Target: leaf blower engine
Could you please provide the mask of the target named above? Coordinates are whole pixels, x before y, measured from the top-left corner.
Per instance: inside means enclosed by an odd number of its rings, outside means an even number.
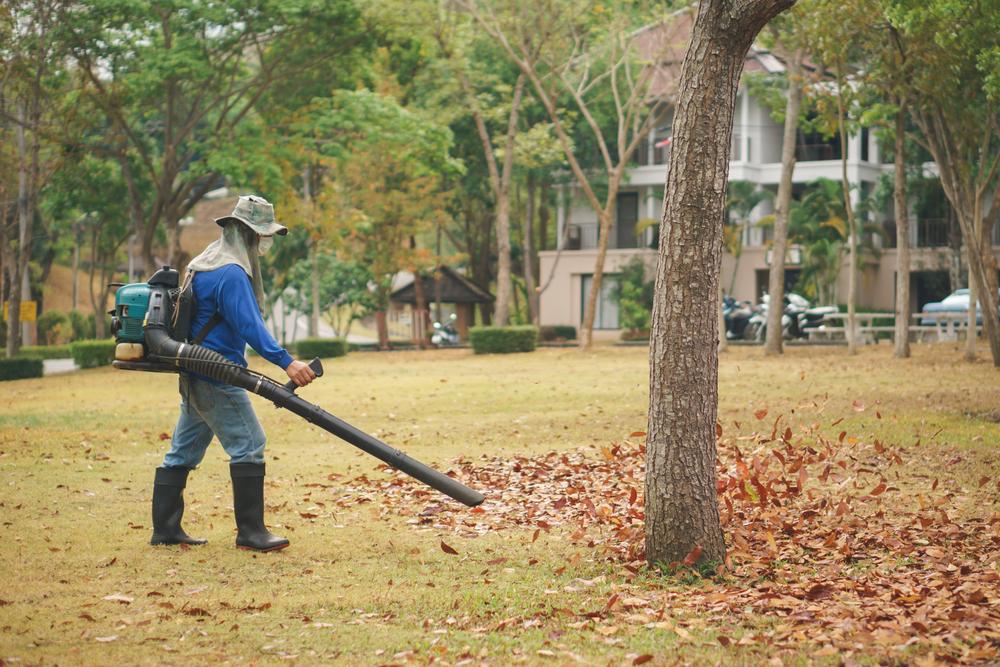
[[[179,285],[179,273],[165,265],[145,283],[122,285],[117,289],[111,329],[117,340],[114,368],[152,372],[190,372],[253,392],[355,446],[402,472],[471,507],[481,504],[485,498],[479,492],[385,444],[295,394],[295,382],[282,383],[232,362],[217,352],[189,341],[194,302],[190,280],[183,291]],[[309,364],[319,377],[323,371],[319,358]]]

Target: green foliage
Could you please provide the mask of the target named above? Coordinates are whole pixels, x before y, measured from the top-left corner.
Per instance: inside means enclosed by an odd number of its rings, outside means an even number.
[[[643,261],[640,257],[635,257],[619,269],[617,281],[611,295],[618,301],[620,327],[627,333],[633,335],[641,333],[649,333],[653,300],[654,284],[653,280],[646,281],[646,269]]]
[[[0,381],[42,377],[43,373],[43,362],[41,358],[33,357],[20,357],[11,359],[0,359]]]
[[[368,266],[360,262],[341,260],[329,253],[321,253],[316,258],[316,267],[309,261],[298,261],[292,267],[288,276],[288,286],[295,290],[295,296],[287,300],[300,312],[310,312],[312,300],[313,271],[318,272],[319,284],[319,307],[337,336],[347,336],[351,323],[364,317],[373,312],[376,306],[375,297],[368,287],[373,278]]]
[[[85,314],[76,310],[71,310],[68,315],[71,328],[71,341],[95,338],[96,330],[95,317],[93,313]]]
[[[81,368],[90,368],[108,365],[113,361],[116,344],[113,339],[90,339],[88,340],[77,340],[70,344],[70,350],[75,363]]]
[[[72,333],[68,316],[62,312],[57,310],[47,310],[38,316],[37,324],[38,332],[38,336],[44,345],[53,345],[66,342],[70,339]]]
[[[575,340],[577,335],[576,327],[569,325],[556,325],[552,326],[543,326],[539,327],[539,340],[548,342],[552,341],[567,340],[565,341]]]
[[[72,356],[70,343],[60,345],[52,345],[22,346],[18,356],[28,358],[51,359],[58,359],[71,358]]]
[[[346,339],[337,338],[333,339],[311,338],[298,341],[295,345],[297,357],[301,359],[311,359],[315,357],[324,358],[332,358],[346,355],[349,349]]]
[[[533,326],[516,326],[504,327],[481,326],[469,328],[469,340],[476,354],[527,352],[535,351],[539,330]]]

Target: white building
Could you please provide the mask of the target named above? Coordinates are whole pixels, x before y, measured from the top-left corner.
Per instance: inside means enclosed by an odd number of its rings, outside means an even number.
[[[643,257],[652,276],[656,260],[656,229],[661,215],[668,149],[656,146],[670,135],[672,118],[668,112],[640,150],[618,197],[616,218],[611,229],[602,292],[595,317],[595,340],[619,337],[617,305],[611,295],[617,269],[635,256]],[[541,296],[540,321],[542,325],[568,324],[580,327],[596,261],[598,240],[597,216],[574,184],[563,191],[557,219],[561,249],[540,252],[540,276],[554,276]],[[749,92],[745,82],[740,88],[734,112],[733,140],[729,174],[730,181],[742,180],[776,192],[781,173],[782,125],[774,121],[768,109]],[[948,244],[948,207],[941,195],[922,210],[911,209],[912,307],[917,310],[926,302],[940,299],[951,291],[946,277],[954,254]],[[736,269],[733,297],[755,301],[767,290],[770,228],[750,225],[744,233],[744,246],[738,265],[733,256],[723,252],[722,285],[727,291]],[[858,293],[859,306],[889,310],[894,307],[896,253],[892,204],[880,215],[886,234],[874,242],[881,247],[880,258],[864,263]],[[818,178],[841,180],[840,139],[831,139],[798,131],[793,185],[797,195]],[[885,164],[874,134],[865,129],[847,139],[847,172],[855,201],[871,192],[883,173],[892,173],[892,163]],[[751,48],[745,63],[744,74],[784,72],[784,64],[771,53]],[[671,24],[648,28],[649,34],[678,41],[677,35],[690,31],[691,13],[676,13]],[[797,278],[797,252],[791,251],[786,260],[786,285],[790,288]],[[773,212],[773,203],[765,200],[752,212],[751,222]],[[846,302],[847,270],[842,270],[838,284],[839,302]],[[656,222],[636,236],[636,222],[644,219]],[[674,59],[674,66],[663,66],[665,73],[679,76],[679,59]]]

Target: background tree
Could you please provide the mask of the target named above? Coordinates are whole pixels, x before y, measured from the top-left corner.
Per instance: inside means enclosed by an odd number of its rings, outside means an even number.
[[[630,3],[597,3],[581,0],[571,3],[551,1],[524,4],[513,1],[487,3],[476,0],[461,0],[462,6],[472,13],[485,31],[497,41],[530,82],[536,98],[545,109],[577,183],[599,220],[597,257],[581,329],[580,346],[585,349],[591,345],[598,296],[601,292],[605,259],[619,190],[633,154],[661,116],[666,100],[648,95],[655,69],[646,65],[660,60],[658,53],[640,53],[635,30],[651,20],[651,15],[640,12]],[[587,140],[600,159],[598,170],[590,171],[581,161],[581,152],[568,119],[570,111],[583,119]]]
[[[1000,80],[996,73],[999,59],[995,36],[1000,28],[1000,14],[992,2],[962,2],[958,0],[884,0],[885,13],[891,24],[894,44],[909,64],[906,89],[908,108],[920,132],[918,138],[936,162],[943,190],[956,215],[968,253],[970,286],[974,284],[982,311],[983,325],[994,365],[1000,368],[1000,316],[998,312],[997,266],[992,247],[992,233],[1000,216]]]
[[[60,19],[71,33],[73,57],[86,79],[86,92],[118,131],[147,179],[154,185],[153,195],[147,202],[132,186],[129,190],[135,215],[139,220],[142,255],[148,272],[153,266],[153,242],[161,224],[168,232],[168,262],[177,263],[180,258],[179,222],[205,194],[226,182],[280,184],[281,174],[267,154],[275,139],[269,136],[256,106],[273,87],[292,88],[316,78],[320,72],[338,71],[337,60],[350,55],[366,38],[353,4],[347,0],[267,0],[257,3],[210,3],[188,0],[166,4],[152,1],[95,0],[84,5],[69,5]]]
[[[784,93],[779,102],[772,103],[772,116],[783,124],[781,163],[781,172],[776,199],[774,219],[771,259],[769,270],[768,292],[771,304],[783,304],[785,293],[785,261],[787,248],[789,219],[792,202],[793,179],[796,161],[797,133],[801,119],[803,94],[806,85],[804,64],[807,53],[808,36],[804,26],[803,16],[809,11],[808,1],[801,3],[771,23],[770,36],[776,51],[785,59],[785,72],[783,77]],[[769,308],[766,331],[765,354],[774,355],[783,353],[783,328],[781,324],[784,308]]]
[[[6,293],[9,314],[7,330],[6,353],[8,357],[14,356],[30,330],[21,326],[20,303],[31,299],[32,290],[29,264],[34,246],[34,235],[40,193],[52,169],[46,136],[52,132],[56,110],[60,108],[54,94],[60,87],[61,53],[62,44],[57,35],[59,27],[58,14],[62,4],[59,0],[17,0],[0,7],[0,66],[0,136],[3,140],[5,157],[16,166],[16,188],[7,180],[15,177],[14,170],[6,171],[0,222],[0,250],[5,277],[3,288]]]
[[[324,174],[323,190],[341,213],[337,218],[341,227],[336,233],[343,237],[347,252],[368,261],[373,277],[380,348],[388,348],[387,312],[393,277],[400,271],[409,269],[416,274],[437,265],[437,255],[411,245],[410,238],[426,235],[447,216],[448,191],[445,177],[460,174],[463,166],[447,155],[453,137],[448,129],[418,114],[403,108],[392,98],[364,90],[337,93],[311,122],[323,138]]]
[[[703,0],[699,6],[682,71],[668,168],[650,344],[650,396],[646,462],[646,558],[651,564],[683,562],[723,562],[725,550],[716,495],[715,478],[718,381],[717,321],[722,231],[735,99],[746,53],[757,34],[775,15],[792,6],[794,0]]]
[[[728,185],[726,207],[727,205],[727,224],[724,230],[724,242],[726,249],[734,258],[734,267],[728,290],[728,295],[733,293],[743,247],[743,238],[751,225],[750,217],[753,210],[761,203],[769,200],[774,196],[770,191],[763,189],[758,189],[755,184],[747,181],[730,181]]]
[[[857,332],[856,307],[859,278],[858,247],[860,231],[858,227],[847,171],[848,151],[848,135],[860,130],[857,107],[861,83],[860,76],[854,76],[855,65],[862,57],[860,46],[854,37],[855,27],[878,19],[872,4],[866,0],[816,0],[807,16],[807,30],[813,56],[818,60],[821,76],[832,76],[832,90],[817,87],[815,91],[821,129],[826,134],[840,136],[842,193],[848,233],[848,279],[846,336],[850,355],[857,352]]]

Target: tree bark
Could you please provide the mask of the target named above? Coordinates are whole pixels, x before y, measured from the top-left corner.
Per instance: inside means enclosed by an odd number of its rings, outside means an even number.
[[[847,310],[847,320],[845,334],[847,341],[849,354],[853,355],[857,353],[856,299],[858,272],[858,259],[857,255],[858,239],[858,231],[852,204],[847,169],[848,154],[846,124],[846,114],[843,96],[843,76],[841,67],[838,62],[837,71],[837,102],[838,124],[841,147],[841,161],[842,191],[847,221],[849,250],[848,255],[849,272],[848,283]]]
[[[910,309],[910,259],[909,226],[906,185],[905,137],[906,101],[899,98],[895,125],[894,164],[894,201],[896,225],[897,269],[895,316],[894,353],[897,358],[908,358],[910,354],[909,335]]]
[[[537,325],[539,320],[539,298],[537,293],[534,266],[533,230],[534,224],[536,188],[534,178],[529,174],[527,186],[527,200],[525,210],[523,226],[523,243],[522,266],[530,320],[532,324]]]
[[[979,296],[975,281],[970,280],[969,289],[969,305],[967,311],[967,334],[965,344],[964,359],[969,362],[974,362],[976,359],[976,334],[977,312],[977,303]]]
[[[645,533],[646,559],[652,564],[670,564],[689,559],[704,564],[721,563],[726,555],[715,486],[716,433],[718,389],[718,308],[722,237],[734,104],[746,52],[757,33],[770,19],[793,4],[794,0],[704,0],[699,6],[681,75],[662,220],[650,347],[650,397],[646,463]]]
[[[379,347],[380,350],[389,350],[389,341],[387,321],[387,313],[385,309],[380,309],[375,312],[376,325]]]
[[[780,355],[783,351],[783,332],[782,321],[785,286],[784,279],[789,217],[792,193],[792,184],[796,160],[795,152],[797,124],[802,99],[801,67],[805,51],[797,47],[788,63],[788,95],[786,101],[781,162],[781,175],[777,194],[771,264],[769,268],[769,281],[768,290],[770,302],[766,332],[765,355]]]

